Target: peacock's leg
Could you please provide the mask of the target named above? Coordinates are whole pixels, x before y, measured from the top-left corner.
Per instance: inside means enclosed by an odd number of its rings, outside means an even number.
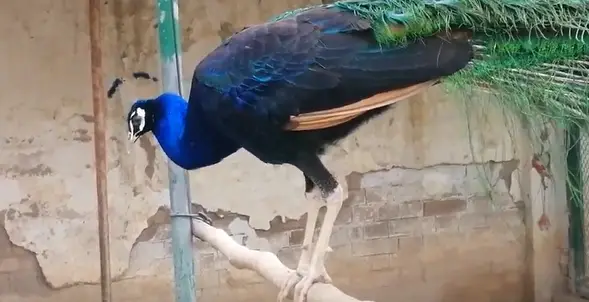
[[[301,255],[295,273],[291,275],[281,287],[278,297],[278,301],[280,302],[287,298],[288,294],[295,284],[299,281],[300,277],[307,275],[311,261],[312,241],[319,211],[324,202],[320,197],[320,192],[314,185],[310,179],[305,176],[306,183],[305,194],[308,204],[307,217],[301,251]],[[326,275],[326,282],[331,282],[331,279]]]
[[[294,297],[296,302],[304,302],[311,285],[316,282],[331,282],[331,281],[325,270],[325,255],[329,248],[329,242],[335,221],[338,214],[346,197],[346,193],[342,187],[339,184],[335,189],[325,200],[327,204],[327,208],[321,228],[311,259],[308,272],[295,287]]]

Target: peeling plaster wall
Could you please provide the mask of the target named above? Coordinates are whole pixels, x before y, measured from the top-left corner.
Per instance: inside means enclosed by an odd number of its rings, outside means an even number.
[[[0,44],[1,64],[7,71],[0,75],[2,109],[0,120],[0,185],[3,193],[0,199],[0,218],[12,243],[34,253],[47,282],[53,287],[98,281],[99,274],[92,135],[91,95],[86,1],[61,2],[38,0],[10,2],[0,5],[0,31],[5,42]],[[525,129],[501,111],[488,106],[474,107],[474,100],[464,103],[445,96],[439,89],[431,89],[428,93],[400,103],[396,107],[360,129],[327,154],[324,160],[329,169],[341,178],[360,173],[390,170],[386,179],[390,183],[396,174],[409,177],[406,171],[445,165],[463,166],[493,162],[505,163],[523,160],[522,151],[533,144],[524,138]],[[112,267],[113,276],[125,278],[169,274],[169,246],[162,245],[157,248],[146,243],[166,239],[166,228],[156,226],[167,223],[166,213],[159,208],[168,204],[167,180],[165,160],[154,139],[144,137],[135,146],[127,143],[124,119],[127,108],[136,98],[154,96],[158,87],[146,81],[130,81],[108,105],[108,186]],[[264,249],[276,249],[276,240],[289,241],[285,236],[270,242],[264,232],[278,232],[274,226],[287,225],[282,219],[299,219],[305,209],[302,176],[292,168],[264,165],[245,152],[238,152],[220,164],[190,174],[193,199],[211,211],[221,210],[243,215],[236,219],[234,214],[224,222],[227,229],[248,240],[247,246]],[[184,58],[184,80],[189,81],[195,63],[232,32],[246,25],[260,22],[281,11],[313,2],[305,0],[262,1],[258,0],[209,0],[205,1],[180,1]],[[153,19],[153,1],[108,1],[104,18],[106,88],[115,77],[140,70],[158,74],[157,39]],[[443,195],[455,182],[451,175],[435,168],[417,181],[426,195]],[[516,201],[521,199],[519,186],[506,189]],[[479,96],[475,102],[486,102],[485,96]],[[362,181],[367,182],[378,178],[367,176]]]

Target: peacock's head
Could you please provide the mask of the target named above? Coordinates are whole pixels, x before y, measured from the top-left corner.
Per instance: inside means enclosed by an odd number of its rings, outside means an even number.
[[[134,143],[139,138],[143,135],[153,130],[154,124],[154,118],[153,105],[151,100],[139,100],[134,103],[130,109],[127,117],[128,131],[128,139]]]

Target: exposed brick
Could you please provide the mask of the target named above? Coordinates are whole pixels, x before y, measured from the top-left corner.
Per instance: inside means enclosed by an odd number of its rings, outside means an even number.
[[[350,259],[352,255],[351,248],[351,244],[349,243],[345,245],[335,246],[331,246],[333,252],[329,253],[328,258],[343,258]]]
[[[456,216],[452,215],[447,215],[449,216],[439,216],[435,217],[435,224],[436,232],[457,231],[458,231],[458,219]]]
[[[488,213],[493,212],[493,205],[491,200],[487,197],[474,197],[468,200],[468,208],[469,212],[482,213]]]
[[[520,235],[520,233],[525,232],[522,213],[518,210],[511,210],[508,211],[492,213],[487,216],[487,224],[494,229],[498,230],[509,231],[513,235]]]
[[[369,239],[387,237],[389,236],[389,223],[385,221],[383,222],[378,222],[370,224],[365,225],[364,228],[364,238]]]
[[[393,202],[394,198],[393,199],[394,194],[393,189],[394,191],[394,188],[388,185],[387,186],[381,187],[369,188],[365,189],[365,194],[367,203],[368,202],[375,202],[379,203],[384,202]]]
[[[357,190],[355,191],[349,191],[348,193],[348,197],[344,202],[345,205],[349,205],[351,206],[357,204],[365,204],[366,202],[365,191],[363,190]]]
[[[365,173],[362,178],[362,187],[367,188],[389,186],[398,186],[410,183],[416,182],[421,176],[421,171],[414,170],[410,169],[398,168],[393,168],[388,170],[383,170]]]
[[[377,218],[379,221],[388,220],[392,219],[397,218],[400,216],[400,208],[398,204],[385,203],[385,204],[378,208],[377,213]]]
[[[422,235],[427,235],[432,234],[436,232],[435,219],[435,217],[424,217],[422,218],[421,219],[421,226]]]
[[[289,239],[290,241],[290,233],[284,232],[280,232],[282,233],[266,233],[268,236],[264,238],[267,239],[271,246],[278,248],[286,247],[290,246]]]
[[[350,240],[349,233],[349,228],[343,227],[335,227],[332,232],[329,243],[330,247],[335,248],[335,247],[344,245],[349,244]]]
[[[488,226],[486,216],[485,214],[475,213],[465,213],[459,217],[458,230],[462,232],[466,232],[475,229],[484,228]]]
[[[503,193],[501,193],[493,194],[490,200],[488,201],[491,203],[491,207],[493,211],[497,211],[513,209],[517,208],[519,206],[513,199],[513,195],[507,192]]]
[[[352,242],[352,252],[354,256],[363,256],[383,254],[391,253],[396,251],[398,247],[398,243],[396,238],[381,238],[379,239],[374,239],[357,242]]]
[[[289,239],[289,245],[292,246],[301,245],[303,241],[304,237],[304,233],[305,231],[301,229],[297,230],[294,230],[290,232]]]
[[[359,226],[355,227],[350,228],[349,232],[350,234],[350,240],[353,241],[358,241],[363,240],[364,237],[363,233],[364,233],[363,227]]]
[[[386,171],[377,171],[373,172],[365,173],[361,179],[361,186],[364,188],[370,188],[377,187],[390,184],[390,178],[386,177],[388,176],[386,175],[393,172],[393,170],[390,170]]]
[[[404,218],[400,219],[393,220],[389,222],[390,226],[389,225],[390,234],[393,236],[407,236],[422,235],[422,220],[419,218]]]
[[[293,247],[295,248],[285,248],[281,249],[277,252],[277,256],[286,266],[291,267],[295,267],[298,262],[301,253],[301,249],[299,248]]]
[[[335,246],[331,246],[332,252],[327,256],[330,258],[334,258],[338,259],[342,258],[349,259],[352,257],[352,244],[349,243],[345,245]]]
[[[299,219],[285,219],[281,216],[277,216],[269,222],[270,224],[270,229],[274,232],[282,232],[287,231],[304,228],[306,224],[307,214],[308,213],[304,213]]]
[[[348,224],[352,222],[352,218],[353,208],[351,204],[345,204],[340,210],[334,224],[337,225],[344,225]]]
[[[423,202],[421,201],[407,201],[409,202],[404,202],[399,205],[399,217],[402,218],[415,217],[419,217],[423,216]]]
[[[376,220],[377,212],[376,207],[373,205],[368,204],[366,205],[355,205],[353,208],[353,221],[361,223],[372,222]]]
[[[355,172],[353,172],[347,176],[346,179],[348,190],[352,191],[356,190],[360,190],[361,188],[362,177],[363,177],[361,173]]]
[[[447,200],[436,200],[424,202],[423,216],[431,216],[446,215],[450,214],[464,211],[466,208],[466,201],[458,199],[451,199]]]

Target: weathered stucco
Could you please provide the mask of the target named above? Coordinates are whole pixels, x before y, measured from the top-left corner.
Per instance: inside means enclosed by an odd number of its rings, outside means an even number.
[[[5,227],[12,242],[35,253],[47,281],[54,287],[83,282],[97,282],[99,274],[92,135],[91,97],[86,1],[61,2],[38,0],[33,7],[25,1],[8,2],[1,5],[2,38],[0,63],[6,71],[0,77],[2,111],[0,117],[0,186],[4,195],[0,198],[0,213],[4,213]],[[484,96],[466,103],[446,97],[437,87],[425,94],[400,103],[392,110],[360,129],[325,156],[326,165],[342,179],[353,172],[361,173],[392,168],[420,168],[443,164],[463,165],[490,162],[508,162],[516,158],[521,146],[530,143],[521,136],[523,130],[502,112],[487,106],[473,106],[483,102]],[[157,259],[158,250],[142,249],[140,241],[131,252],[133,245],[159,207],[168,203],[166,167],[164,157],[153,138],[143,138],[134,146],[126,141],[125,112],[133,100],[139,97],[154,96],[158,86],[145,82],[128,82],[114,99],[109,100],[108,143],[108,186],[112,267],[113,275],[120,276],[129,268],[130,257],[136,260],[128,273],[141,276],[137,253],[150,253]],[[212,212],[218,209],[249,216],[249,227],[238,219],[232,226],[253,236],[254,229],[267,230],[275,216],[298,218],[304,212],[303,178],[293,168],[264,165],[245,152],[238,152],[217,166],[191,173],[192,197]],[[242,0],[238,1],[208,1],[181,1],[181,20],[183,24],[184,76],[188,81],[195,64],[228,33],[245,25],[259,22],[280,11],[310,2],[305,0],[277,1]],[[105,39],[106,87],[117,76],[140,70],[157,74],[156,39],[153,18],[154,6],[131,0],[107,2],[108,14],[104,17]],[[447,173],[430,173],[420,184],[430,192],[444,192],[452,182]],[[259,237],[254,247],[265,248],[270,246]]]

